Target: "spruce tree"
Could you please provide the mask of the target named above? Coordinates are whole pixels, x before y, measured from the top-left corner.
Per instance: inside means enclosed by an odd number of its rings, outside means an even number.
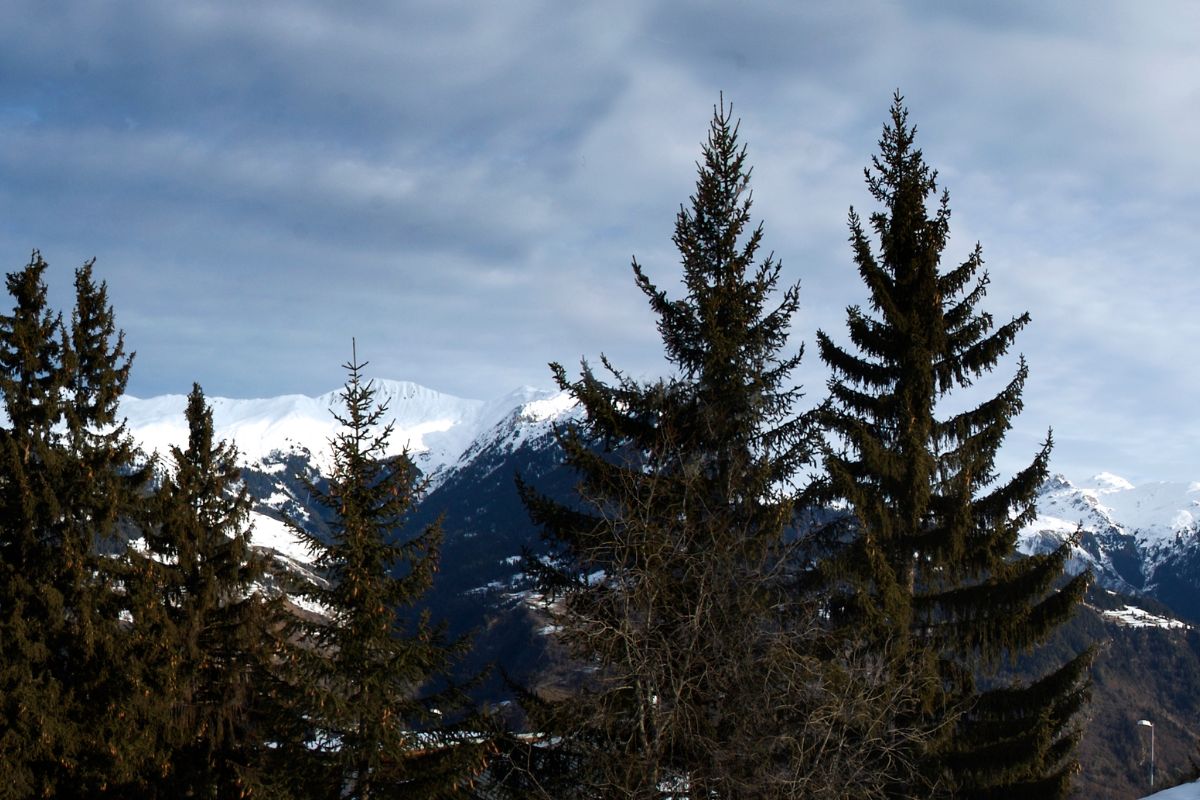
[[[391,425],[381,425],[387,406],[375,404],[375,387],[362,379],[363,364],[355,358],[345,365],[349,378],[341,395],[345,413],[335,415],[342,429],[332,440],[332,470],[325,487],[309,486],[317,501],[331,513],[329,541],[296,527],[312,551],[312,564],[328,582],[304,587],[303,596],[326,612],[323,619],[297,618],[292,626],[294,641],[286,668],[312,727],[293,763],[309,765],[303,776],[308,792],[317,797],[356,798],[410,797],[439,798],[460,796],[481,767],[483,747],[442,724],[460,703],[453,688],[444,684],[457,649],[416,605],[431,585],[437,569],[441,532],[436,524],[410,535],[403,524],[419,490],[416,469],[407,455],[387,456]]]
[[[61,462],[55,425],[61,413],[62,361],[61,318],[48,309],[44,276],[47,265],[36,250],[24,270],[8,274],[6,284],[14,303],[11,313],[0,317],[0,384],[7,426],[0,433],[2,504],[0,511],[0,665],[0,786],[12,796],[36,796],[55,792],[58,774],[71,765],[80,747],[66,707],[71,695],[61,685],[54,667],[55,645],[68,621],[64,601],[53,572],[61,566],[57,556],[57,528],[61,513],[54,484]]]
[[[119,619],[127,607],[123,565],[119,558],[125,539],[141,521],[153,465],[140,453],[119,414],[119,401],[128,382],[133,356],[125,352],[123,332],[117,329],[105,282],[94,281],[92,260],[75,271],[75,303],[65,335],[62,418],[66,456],[58,490],[63,501],[63,532],[59,557],[65,565],[83,564],[84,570],[65,569],[58,571],[73,623],[59,650],[69,654],[62,680],[74,689],[79,702],[74,721],[84,733],[84,753],[75,779],[79,796],[89,796],[141,772],[154,748],[147,731],[132,724],[131,707],[145,690],[137,681],[138,670],[131,665],[142,655],[131,647],[127,628]]]
[[[232,444],[214,441],[212,413],[199,386],[195,384],[187,402],[188,444],[170,449],[174,468],[164,477],[156,494],[151,525],[145,531],[144,552],[130,552],[134,642],[139,650],[147,687],[152,691],[147,724],[155,729],[162,747],[157,768],[145,775],[136,789],[141,796],[223,798],[259,795],[268,778],[262,774],[264,751],[271,744],[266,703],[273,649],[272,625],[279,603],[265,600],[259,584],[265,571],[265,558],[251,548],[249,517],[251,501],[236,464],[237,452]]]
[[[116,422],[116,402],[124,388],[129,366],[104,288],[91,281],[91,263],[76,272],[76,304],[69,331],[46,305],[45,262],[36,251],[25,269],[8,275],[8,288],[16,303],[12,313],[0,319],[0,385],[9,427],[3,430],[3,532],[0,536],[0,614],[4,615],[0,686],[4,701],[0,754],[7,778],[22,791],[63,796],[91,796],[107,787],[115,773],[137,770],[136,754],[127,747],[130,728],[121,711],[134,690],[123,667],[119,605],[109,553],[115,548],[119,523],[134,515],[138,490],[148,477],[123,427]]]
[[[948,194],[937,195],[936,173],[926,165],[898,94],[871,167],[865,171],[870,194],[883,207],[869,216],[875,242],[852,208],[849,221],[855,264],[869,292],[870,308],[849,307],[847,325],[852,347],[844,348],[819,331],[820,355],[833,372],[826,423],[847,447],[828,451],[825,461],[832,496],[848,502],[854,521],[845,553],[826,564],[829,575],[852,590],[842,595],[838,617],[857,632],[866,631],[897,669],[928,677],[928,691],[916,716],[931,734],[921,755],[926,785],[898,786],[897,795],[926,797],[934,786],[941,795],[963,798],[1063,797],[1076,766],[1072,753],[1079,733],[1072,721],[1086,695],[1085,674],[1090,655],[1086,652],[1028,686],[1006,680],[997,674],[1005,662],[1044,641],[1070,615],[1086,590],[1087,574],[1061,583],[1069,544],[1049,554],[1020,559],[1015,550],[1018,532],[1035,514],[1034,497],[1047,472],[1050,437],[1029,466],[1003,482],[995,469],[996,454],[1020,407],[1027,366],[1020,358],[1013,378],[997,394],[962,412],[943,414],[946,400],[995,368],[1030,318],[1025,313],[997,326],[989,313],[977,310],[989,283],[978,244],[962,263],[944,271],[940,263],[949,236]]]
[[[683,297],[676,299],[653,283],[635,259],[634,280],[650,302],[673,376],[648,382],[631,379],[602,358],[609,382],[583,362],[581,377],[570,381],[561,365],[551,364],[557,384],[578,399],[584,422],[558,432],[569,465],[579,473],[578,502],[566,504],[519,485],[532,518],[542,526],[551,554],[535,565],[560,639],[585,669],[582,686],[561,704],[533,700],[534,725],[552,735],[568,775],[548,789],[540,775],[522,786],[543,796],[620,797],[821,797],[805,725],[831,705],[820,693],[822,672],[809,654],[813,620],[789,592],[793,566],[788,533],[802,501],[794,482],[813,449],[810,419],[792,411],[800,393],[788,380],[802,353],[786,351],[788,328],[798,306],[798,285],[780,287],[781,263],[759,255],[763,226],[751,227],[751,172],[730,111],[722,103],[714,112],[693,197],[677,216],[674,237],[682,262]],[[549,745],[530,754],[552,767]]]

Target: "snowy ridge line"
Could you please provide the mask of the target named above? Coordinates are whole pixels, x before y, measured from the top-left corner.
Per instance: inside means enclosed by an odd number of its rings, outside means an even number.
[[[1125,479],[1111,473],[1103,472],[1076,486],[1061,474],[1048,479],[1037,500],[1038,517],[1025,531],[1072,528],[1080,524],[1086,529],[1111,528],[1135,537],[1142,545],[1152,547],[1173,542],[1180,535],[1195,531],[1200,524],[1200,482],[1153,482],[1135,486]]]
[[[574,404],[566,393],[523,387],[491,401],[460,398],[409,382],[373,378],[377,402],[388,404],[383,422],[394,427],[386,455],[396,455],[407,449],[423,472],[431,478],[454,466],[478,439],[509,419],[514,426],[548,424],[570,411]],[[340,389],[314,397],[298,395],[251,399],[206,397],[213,410],[214,436],[236,443],[242,465],[254,465],[275,452],[304,452],[320,470],[329,466],[328,443],[340,428],[332,413],[341,410]],[[184,415],[187,399],[185,395],[166,395],[143,399],[126,395],[121,402],[121,412],[135,441],[148,452],[168,453],[171,446],[184,446],[188,432]]]

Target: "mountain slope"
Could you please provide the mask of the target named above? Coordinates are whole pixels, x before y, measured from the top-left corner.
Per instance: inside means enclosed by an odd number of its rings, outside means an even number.
[[[1112,590],[1155,598],[1190,620],[1200,621],[1200,483],[1159,482],[1136,486],[1111,473],[1103,473],[1077,485],[1061,475],[1052,476],[1043,487],[1037,501],[1038,517],[1022,531],[1020,547],[1025,553],[1046,552],[1067,537],[1078,534],[1071,565],[1072,570],[1092,569],[1099,584]]]

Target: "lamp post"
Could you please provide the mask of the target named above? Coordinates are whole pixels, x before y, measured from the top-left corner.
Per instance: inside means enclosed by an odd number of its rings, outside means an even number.
[[[1153,790],[1154,780],[1154,726],[1152,722],[1148,720],[1142,719],[1137,722],[1137,726],[1145,726],[1150,728],[1151,734],[1150,768],[1150,789]]]

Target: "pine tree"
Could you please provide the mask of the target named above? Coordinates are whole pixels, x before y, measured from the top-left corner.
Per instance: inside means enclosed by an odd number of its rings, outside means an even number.
[[[153,466],[139,451],[119,414],[118,404],[128,382],[133,356],[125,352],[123,332],[117,329],[105,282],[95,283],[92,260],[75,271],[75,304],[65,336],[62,418],[66,453],[58,491],[63,501],[63,531],[59,557],[65,565],[83,564],[84,570],[66,569],[58,572],[72,623],[59,651],[70,654],[61,679],[74,690],[80,707],[74,712],[75,724],[86,734],[73,789],[80,796],[91,796],[141,772],[153,747],[146,731],[131,725],[130,707],[142,691],[131,663],[140,657],[119,618],[127,605],[123,587],[124,571],[119,557],[125,538],[140,521]]]
[[[76,304],[69,332],[46,305],[45,262],[36,251],[24,270],[8,275],[8,288],[16,303],[13,312],[0,320],[0,383],[9,424],[1,439],[5,464],[0,605],[5,645],[0,660],[0,690],[5,700],[0,751],[9,783],[25,791],[61,796],[92,795],[105,787],[114,773],[137,769],[126,746],[128,728],[119,714],[132,689],[120,668],[119,600],[112,580],[112,561],[103,554],[115,546],[120,521],[134,515],[137,491],[148,475],[122,426],[116,423],[116,402],[124,388],[129,366],[103,286],[91,281],[91,263],[76,272]]]
[[[827,423],[848,447],[825,458],[832,495],[848,502],[854,522],[848,551],[826,565],[830,574],[854,589],[844,597],[840,614],[857,631],[867,630],[898,668],[930,677],[920,718],[934,736],[922,753],[926,779],[948,797],[1063,797],[1076,764],[1071,753],[1079,734],[1071,722],[1085,697],[1084,675],[1090,656],[1086,652],[1030,686],[1010,683],[996,676],[1004,661],[1038,645],[1071,614],[1087,586],[1086,573],[1060,585],[1069,545],[1049,554],[1019,559],[1014,549],[1019,531],[1035,514],[1034,495],[1047,473],[1050,437],[1029,466],[1002,483],[994,466],[998,450],[1020,407],[1027,368],[1022,358],[1011,381],[997,394],[969,410],[942,416],[940,403],[995,368],[1030,318],[1025,313],[997,327],[988,313],[977,310],[989,283],[978,244],[962,264],[943,272],[940,263],[949,233],[949,197],[944,191],[932,212],[926,203],[937,194],[936,174],[926,165],[898,94],[876,156],[866,174],[870,194],[883,208],[869,216],[876,244],[852,208],[849,220],[855,264],[870,294],[870,311],[851,306],[846,324],[853,347],[847,350],[819,331],[820,355],[833,372]],[[909,786],[898,794],[928,797],[929,787]]]
[[[145,530],[145,553],[130,553],[134,624],[132,636],[145,666],[145,680],[152,693],[148,725],[156,729],[162,749],[157,774],[145,775],[136,790],[143,796],[217,798],[251,796],[268,780],[261,774],[263,753],[270,743],[265,690],[271,684],[272,626],[279,604],[265,600],[258,585],[265,571],[265,559],[251,548],[249,517],[251,499],[240,479],[235,446],[214,440],[212,413],[199,386],[194,384],[186,409],[189,436],[186,448],[172,447],[173,470],[164,477],[156,495],[152,525]]]
[[[36,796],[54,792],[57,774],[70,765],[79,749],[68,713],[64,713],[69,694],[62,687],[53,668],[53,642],[67,623],[64,601],[52,571],[58,567],[55,528],[61,514],[55,490],[55,472],[61,464],[54,425],[61,413],[62,361],[61,318],[49,311],[43,275],[48,265],[35,250],[25,269],[7,275],[7,288],[15,303],[11,314],[0,317],[0,386],[8,425],[0,433],[2,504],[0,511],[0,667],[0,786],[15,796]]]
[[[333,464],[327,487],[309,486],[318,502],[332,513],[330,542],[297,528],[313,555],[313,565],[328,582],[304,588],[304,598],[326,610],[326,620],[296,619],[288,670],[315,727],[297,760],[317,767],[305,777],[310,791],[321,797],[372,798],[402,796],[437,798],[459,796],[480,768],[483,748],[440,724],[459,702],[453,688],[442,688],[457,648],[425,614],[414,614],[415,606],[431,585],[437,568],[441,531],[435,524],[409,537],[402,529],[418,490],[415,467],[407,455],[387,456],[391,425],[380,427],[387,406],[375,404],[373,384],[362,380],[363,364],[356,357],[344,366],[350,377],[341,395],[346,412],[334,415],[343,428],[332,441]]]
[[[584,684],[564,702],[553,704],[534,721],[565,745],[566,780],[542,794],[652,798],[673,796],[754,797],[825,796],[808,720],[831,721],[823,736],[842,723],[825,716],[833,700],[823,693],[824,666],[812,657],[815,615],[790,592],[795,566],[788,532],[804,500],[794,485],[814,446],[810,417],[792,412],[800,393],[788,381],[802,353],[785,354],[789,324],[798,307],[798,286],[779,287],[781,266],[773,257],[759,258],[763,227],[750,228],[751,172],[730,111],[722,103],[714,112],[691,205],[679,210],[673,239],[682,259],[684,296],[674,300],[633,261],[634,278],[653,310],[674,376],[646,383],[631,379],[603,359],[613,382],[607,383],[583,362],[581,378],[570,381],[561,365],[551,364],[557,383],[576,398],[586,417],[581,425],[560,431],[559,441],[580,478],[578,503],[564,504],[519,484],[527,507],[552,550],[537,567],[560,638],[586,669]],[[550,763],[545,746],[535,756]]]

